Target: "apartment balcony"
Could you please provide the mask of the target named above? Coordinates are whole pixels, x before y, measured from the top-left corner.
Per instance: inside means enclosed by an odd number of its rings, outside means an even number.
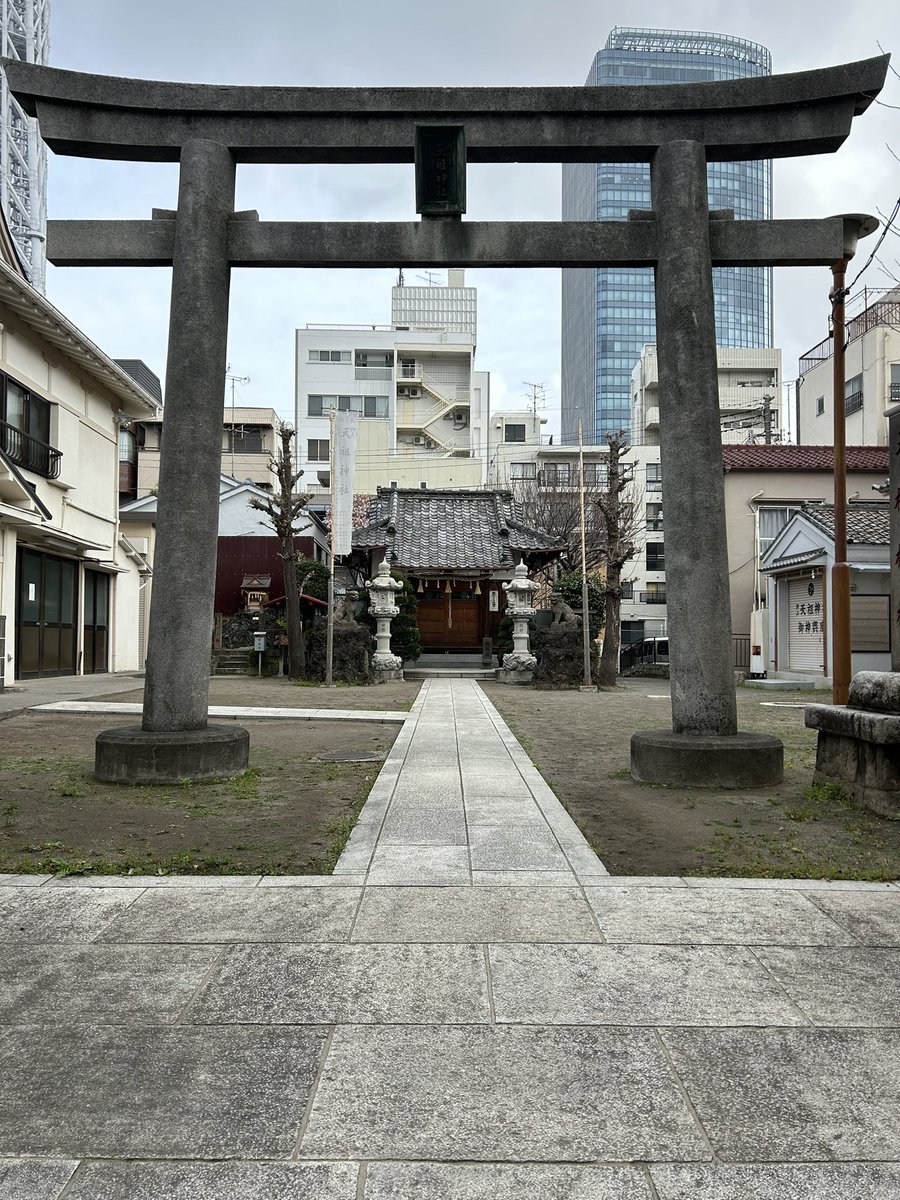
[[[665,591],[640,591],[635,594],[636,602],[651,605],[665,605],[667,601]]]
[[[8,458],[19,467],[49,479],[54,479],[59,476],[62,452],[43,442],[23,432],[14,426],[4,421],[0,421],[0,446]]]

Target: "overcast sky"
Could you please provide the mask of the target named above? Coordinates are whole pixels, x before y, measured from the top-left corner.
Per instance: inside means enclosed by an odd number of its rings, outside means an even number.
[[[892,51],[900,71],[900,2],[879,0],[857,6],[836,0],[690,0],[624,4],[579,0],[456,0],[452,3],[271,0],[249,5],[237,0],[52,0],[51,65],[94,73],[212,83],[332,85],[582,85],[595,54],[616,24],[728,33],[759,42],[771,49],[776,74],[825,66]],[[293,330],[308,323],[388,323],[394,271],[237,270],[233,273],[229,346],[230,371],[251,381],[237,386],[237,402],[273,408],[293,420]],[[469,270],[466,279],[479,290],[478,367],[491,372],[494,407],[520,406],[529,382],[547,385],[551,429],[558,426],[560,362],[560,287],[558,270]],[[889,213],[900,194],[900,79],[892,73],[878,103],[855,121],[852,135],[836,155],[775,162],[775,216],[816,217],[842,212]],[[256,208],[263,220],[415,220],[412,166],[239,166],[237,208]],[[142,358],[164,378],[170,272],[163,269],[48,268],[48,296],[109,355]],[[57,158],[50,154],[48,215],[59,218],[148,218],[152,207],[176,206],[176,166]],[[559,219],[559,166],[475,165],[468,168],[468,219]],[[796,376],[798,356],[827,335],[829,270],[804,268],[775,272],[775,343],[784,350],[784,379]],[[900,238],[890,235],[859,284],[883,289],[900,276]]]

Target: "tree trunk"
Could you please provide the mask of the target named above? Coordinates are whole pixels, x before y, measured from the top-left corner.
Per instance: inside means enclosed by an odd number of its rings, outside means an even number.
[[[288,674],[290,679],[295,680],[301,678],[305,672],[305,645],[300,610],[300,592],[296,568],[296,553],[293,546],[293,539],[289,538],[289,553],[282,553],[283,563],[283,579],[285,590],[287,634],[288,642]]]
[[[618,673],[620,637],[621,582],[621,568],[611,567],[608,569],[605,593],[605,628],[603,644],[599,667],[598,682],[601,688],[615,688]]]

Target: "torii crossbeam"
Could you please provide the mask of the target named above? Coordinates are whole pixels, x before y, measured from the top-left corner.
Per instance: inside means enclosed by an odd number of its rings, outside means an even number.
[[[653,266],[655,270],[672,680],[673,734],[632,744],[632,769],[646,778],[721,779],[765,783],[781,777],[781,743],[737,733],[718,405],[712,266],[832,265],[853,253],[858,228],[842,219],[740,223],[707,207],[706,163],[836,152],[884,84],[889,58],[884,56],[836,67],[757,79],[644,87],[351,89],[188,85],[95,76],[6,61],[10,89],[55,152],[74,156],[181,163],[177,211],[155,211],[150,221],[49,222],[47,258],[58,265],[173,265],[166,387],[166,444],[161,459],[155,573],[142,730],[105,746],[101,773],[121,778],[200,777],[244,765],[247,741],[222,750],[220,733],[207,727],[208,665],[215,574],[221,422],[221,383],[225,370],[230,268],[234,266]],[[271,223],[233,210],[236,163],[413,163],[418,128],[462,128],[468,162],[650,162],[653,211],[628,222],[464,222],[456,217],[425,218],[419,223]]]

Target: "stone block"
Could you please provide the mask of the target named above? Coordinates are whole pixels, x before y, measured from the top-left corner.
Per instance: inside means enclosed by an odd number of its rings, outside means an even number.
[[[353,942],[439,942],[452,943],[475,942],[596,942],[602,940],[588,906],[578,888],[446,887],[385,888],[365,890],[353,932]]]
[[[783,780],[783,745],[780,739],[765,734],[741,733],[730,735],[695,735],[655,730],[633,733],[631,740],[631,775],[639,782],[680,787],[705,786],[734,789],[770,786]]]
[[[752,1165],[661,1164],[650,1166],[650,1172],[659,1200],[799,1200],[895,1200],[900,1194],[900,1165],[885,1163],[802,1163],[804,1164]]]
[[[246,769],[249,759],[249,732],[239,727],[228,725],[172,732],[149,732],[137,727],[105,730],[98,735],[95,744],[95,774],[101,781],[137,784],[173,783],[185,779],[198,781],[223,779],[240,773]]]
[[[0,1155],[38,1156],[45,1155],[85,1158],[287,1158],[292,1152],[326,1039],[326,1029],[237,1027],[195,1028],[150,1026],[142,1030],[79,1026],[66,1029],[10,1028],[0,1040]]]
[[[121,889],[45,887],[39,888],[9,888],[0,893],[0,942],[24,944],[92,942],[134,903],[142,893]]]
[[[356,1163],[258,1163],[136,1162],[83,1163],[68,1195],[79,1200],[185,1200],[224,1200],[238,1197],[242,1200],[356,1200],[358,1168]]]
[[[900,1107],[897,1103],[897,1079],[900,1072],[900,1032],[820,1029],[728,1030],[666,1029],[660,1035],[670,1051],[675,1068],[717,1155],[724,1161],[742,1162],[895,1160],[900,1139]]]
[[[860,672],[854,675],[849,688],[848,701],[848,708],[900,715],[900,673],[894,672]]]
[[[854,936],[804,896],[795,892],[728,891],[724,889],[660,888],[599,886],[585,888],[585,893],[596,913],[599,926],[607,941],[615,943],[743,945],[858,945]]]
[[[764,947],[756,950],[757,956],[784,990],[814,1024],[823,1026],[884,1027],[900,1027],[900,950],[890,948],[844,947]]]
[[[142,893],[131,909],[111,923],[107,921],[101,940],[110,943],[155,943],[310,942],[344,941],[348,938],[359,896],[359,889],[346,888],[275,889],[159,889]]]
[[[41,1160],[23,1159],[13,1159],[0,1163],[0,1200],[56,1200],[77,1168],[79,1162],[50,1159]]]
[[[900,891],[854,892],[815,893],[812,898],[817,907],[832,920],[848,932],[854,943],[874,947],[900,947]]]
[[[218,971],[208,981],[185,1016],[187,1022],[203,1025],[234,1024],[258,1025],[377,1024],[474,1024],[490,1022],[485,961],[482,947],[469,945],[353,945],[278,946],[233,947]]]
[[[372,1159],[407,1159],[557,1162],[624,1161],[654,1159],[704,1160],[710,1156],[675,1082],[654,1033],[649,1030],[381,1026],[373,1028],[341,1026],[335,1032],[300,1147],[300,1158],[366,1157]]]
[[[466,1200],[651,1200],[649,1188],[642,1171],[630,1167],[524,1164],[371,1163],[367,1173],[366,1200]]]
[[[493,997],[497,1022],[523,1024],[651,1026],[806,1025],[806,1019],[748,949],[704,946],[643,946],[587,945],[549,946],[509,945],[489,948]]]
[[[0,1024],[56,1024],[131,1025],[174,1023],[220,955],[219,947],[62,945],[46,946],[0,946]]]
[[[893,819],[900,816],[900,718],[874,713],[858,713],[848,709],[833,710],[833,715],[823,718],[807,709],[806,725],[818,729],[815,774],[815,781],[836,784],[857,804],[881,816]],[[832,731],[839,722],[843,722],[843,732]],[[822,727],[826,721],[831,728]]]

